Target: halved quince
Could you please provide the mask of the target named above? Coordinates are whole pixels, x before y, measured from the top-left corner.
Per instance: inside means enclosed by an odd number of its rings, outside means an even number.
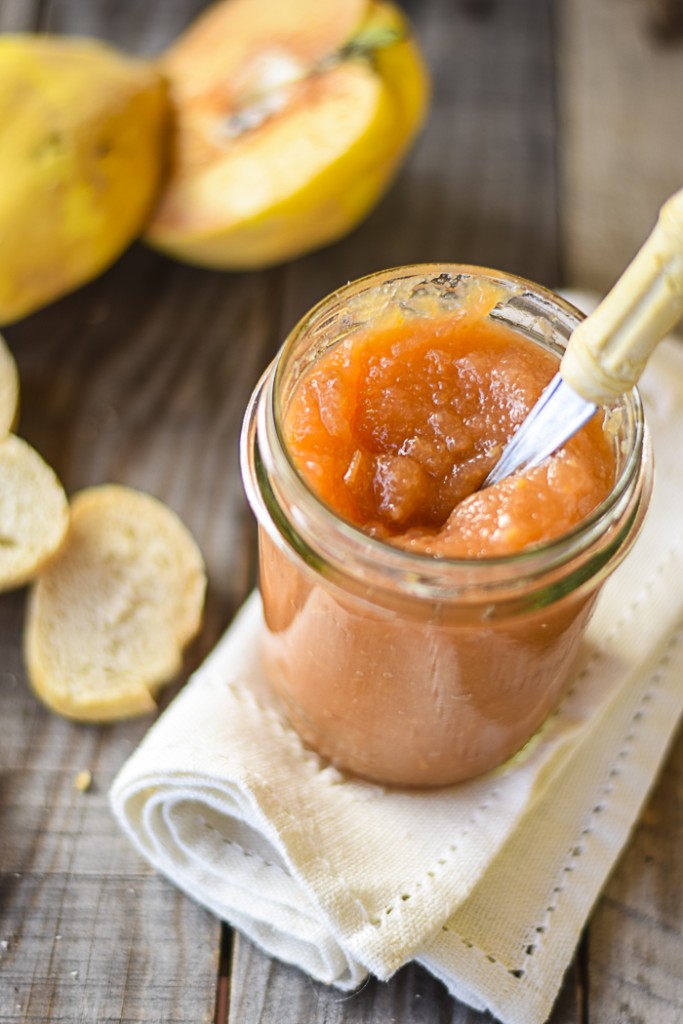
[[[245,269],[275,264],[333,241],[355,226],[383,194],[424,117],[429,84],[423,61],[403,16],[385,0],[222,0],[200,17],[164,56],[160,64],[169,82],[176,121],[170,176],[146,236],[151,244],[187,262],[220,268]]]
[[[0,36],[0,283],[0,324],[31,312],[100,273],[140,233],[156,197],[164,161],[165,138],[168,128],[168,99],[164,80],[150,63],[127,58],[100,42],[25,34]]]

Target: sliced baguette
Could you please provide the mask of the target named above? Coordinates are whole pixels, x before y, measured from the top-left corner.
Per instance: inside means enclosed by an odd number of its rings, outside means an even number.
[[[31,446],[17,436],[10,434],[0,439],[0,590],[7,590],[21,586],[35,577],[49,562],[64,542],[69,521],[68,502],[62,486],[54,472]]]
[[[0,436],[6,435],[16,427],[18,418],[19,396],[19,380],[17,367],[14,359],[2,335],[0,335]]]
[[[169,508],[146,494],[117,485],[105,485],[81,491],[71,502],[71,524],[65,546],[47,571],[37,580],[30,596],[25,637],[25,658],[31,684],[39,697],[52,709],[75,720],[98,722],[132,717],[155,710],[154,694],[177,674],[182,664],[182,650],[200,628],[206,583],[203,559],[187,528]]]

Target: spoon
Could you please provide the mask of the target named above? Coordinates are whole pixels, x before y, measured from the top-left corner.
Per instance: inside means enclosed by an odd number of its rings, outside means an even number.
[[[683,315],[683,192],[683,188],[668,199],[661,209],[653,231],[611,290],[596,308],[572,333],[557,373],[506,447],[500,459],[484,481],[483,488],[497,483],[517,470],[534,467],[557,450],[593,416],[599,406],[609,403],[637,383],[654,348]]]

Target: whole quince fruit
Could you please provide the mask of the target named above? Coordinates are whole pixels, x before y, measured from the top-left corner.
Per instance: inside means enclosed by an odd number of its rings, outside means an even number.
[[[218,268],[245,269],[273,265],[333,241],[351,231],[383,194],[423,119],[428,99],[428,77],[417,44],[412,40],[406,20],[391,3],[376,0],[223,0],[205,12],[161,59],[161,67],[168,80],[175,117],[170,174],[145,237],[152,245],[187,262]]]
[[[99,42],[27,34],[0,36],[0,205],[0,323],[6,323],[29,313],[95,276],[115,259],[141,231],[155,199],[164,162],[165,139],[168,128],[168,99],[164,80],[149,63],[128,58]]]

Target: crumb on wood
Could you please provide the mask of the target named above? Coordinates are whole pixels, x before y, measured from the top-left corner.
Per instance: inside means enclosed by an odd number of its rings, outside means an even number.
[[[92,772],[88,769],[83,769],[76,774],[74,781],[74,788],[80,792],[85,792],[89,790],[92,784]]]

